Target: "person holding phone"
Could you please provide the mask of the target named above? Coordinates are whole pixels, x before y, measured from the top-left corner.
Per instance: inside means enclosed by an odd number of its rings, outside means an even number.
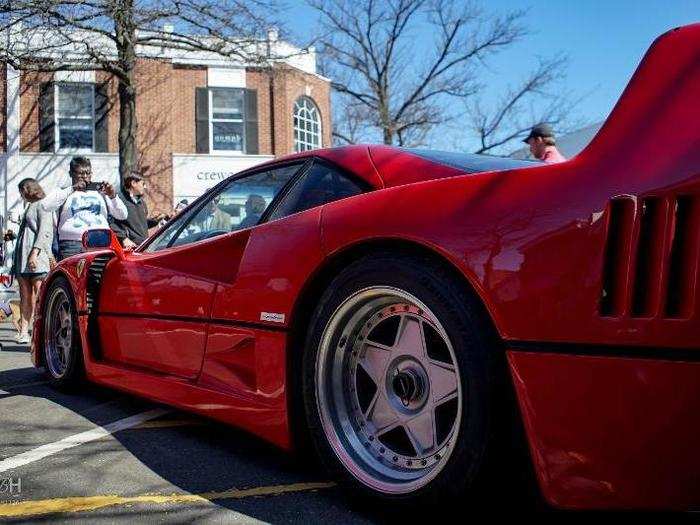
[[[128,212],[123,202],[119,199],[113,186],[107,182],[95,183],[91,181],[92,171],[90,159],[78,155],[71,160],[69,169],[72,185],[66,188],[58,188],[48,195],[42,202],[42,207],[49,212],[58,211],[57,235],[58,239],[59,260],[83,251],[82,236],[85,231],[93,229],[109,229],[109,215],[118,220],[126,219]]]
[[[124,220],[118,220],[114,217],[110,218],[110,225],[124,248],[133,250],[147,238],[149,228],[153,228],[159,225],[161,221],[170,219],[165,213],[158,213],[150,218],[145,200],[146,182],[141,174],[134,171],[125,177],[119,197],[126,207],[128,212],[128,217]]]

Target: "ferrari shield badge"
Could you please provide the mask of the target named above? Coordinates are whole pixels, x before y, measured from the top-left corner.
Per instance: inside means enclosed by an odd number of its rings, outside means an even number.
[[[79,260],[76,266],[76,270],[78,278],[79,277],[81,277],[85,267],[86,261],[84,258]]]

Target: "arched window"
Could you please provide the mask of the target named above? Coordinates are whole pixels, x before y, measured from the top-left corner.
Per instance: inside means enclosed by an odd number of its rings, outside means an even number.
[[[309,97],[301,97],[295,102],[294,111],[294,148],[295,152],[305,151],[321,147],[321,125],[320,114],[316,105]]]

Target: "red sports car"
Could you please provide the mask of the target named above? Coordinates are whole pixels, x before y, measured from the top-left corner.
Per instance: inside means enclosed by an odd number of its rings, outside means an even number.
[[[216,418],[245,429],[281,447],[292,448],[294,427],[305,427],[322,459],[339,477],[360,490],[387,500],[458,496],[472,489],[517,434],[499,435],[510,413],[522,421],[533,467],[546,502],[563,508],[697,508],[700,504],[700,328],[698,266],[700,242],[700,24],[672,30],[655,42],[602,130],[585,151],[568,162],[552,165],[482,156],[371,146],[311,151],[270,162],[230,178],[209,191],[133,252],[123,252],[108,231],[89,231],[83,240],[91,251],[65,260],[50,274],[42,291],[34,327],[32,357],[58,386],[71,384],[84,374],[88,380]]]

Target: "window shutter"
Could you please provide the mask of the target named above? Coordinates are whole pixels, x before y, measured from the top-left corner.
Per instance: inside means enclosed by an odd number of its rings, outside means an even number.
[[[257,91],[257,90],[252,89],[244,89],[245,97],[245,134],[246,154],[259,154],[258,125]]]
[[[196,124],[196,153],[209,153],[209,93],[207,88],[196,88],[195,112]]]
[[[39,141],[40,151],[45,152],[54,152],[55,148],[55,134],[54,101],[54,82],[45,82],[40,85],[39,108]]]
[[[107,152],[109,147],[108,144],[108,112],[109,108],[108,101],[108,83],[95,84],[95,97],[94,101],[95,107],[95,131],[94,142],[95,152]]]

